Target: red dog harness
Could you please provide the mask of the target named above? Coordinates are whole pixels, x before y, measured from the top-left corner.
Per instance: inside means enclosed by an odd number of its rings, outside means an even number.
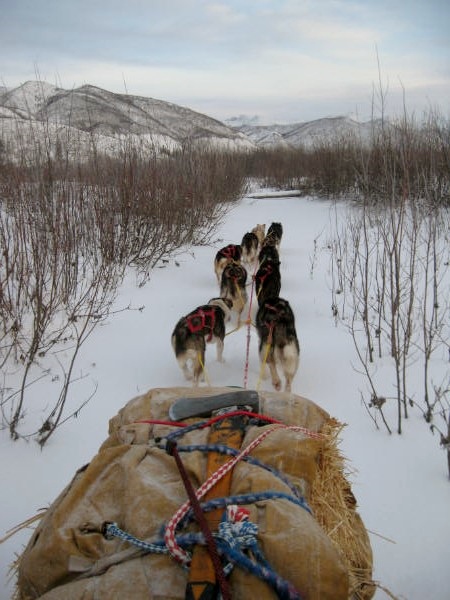
[[[257,273],[257,278],[261,285],[263,284],[266,278],[270,276],[273,272],[273,268],[272,264],[269,262],[262,267],[263,271],[263,273]]]
[[[204,310],[200,308],[193,313],[189,314],[186,318],[188,328],[191,333],[196,334],[201,333],[205,330],[209,330],[209,334],[207,340],[209,343],[211,340],[213,335],[213,331],[216,317],[214,307],[208,310]]]
[[[272,313],[272,319],[266,319],[263,324],[269,331],[269,339],[272,339],[273,330],[278,320],[284,315],[284,310],[276,305],[273,305],[266,303],[265,308]]]
[[[220,250],[220,255],[229,260],[234,260],[235,257],[237,253],[237,250],[236,245],[231,244]]]

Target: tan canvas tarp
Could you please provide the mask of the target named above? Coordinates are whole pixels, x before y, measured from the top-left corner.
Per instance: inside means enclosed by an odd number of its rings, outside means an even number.
[[[136,423],[140,420],[168,420],[169,406],[181,396],[215,395],[230,388],[165,388],[153,390],[132,400],[110,421],[109,436],[89,465],[77,473],[70,484],[48,510],[32,537],[21,559],[18,572],[18,596],[21,600],[39,598],[47,600],[87,600],[140,599],[167,600],[184,598],[187,574],[174,559],[166,555],[144,554],[129,544],[116,538],[108,540],[101,534],[104,521],[117,523],[121,529],[140,539],[151,541],[161,538],[161,528],[185,501],[187,496],[173,458],[157,446],[155,440],[174,429],[166,426]],[[277,428],[250,455],[288,476],[313,510],[313,514],[285,499],[265,500],[246,506],[250,511],[250,520],[258,525],[258,543],[275,572],[292,583],[304,599],[337,600],[351,598],[370,598],[374,589],[370,586],[372,559],[367,533],[355,509],[355,503],[336,448],[336,424],[327,413],[310,401],[293,394],[260,392],[261,412],[290,425],[300,425],[314,432],[324,432],[324,439],[314,439],[300,432]],[[231,495],[262,491],[279,491],[293,495],[288,486],[272,472],[242,460],[233,470]],[[278,596],[267,584],[235,566],[230,577],[233,600],[269,600]],[[196,451],[183,454],[183,462],[195,487],[199,487],[206,478],[206,459],[203,453]],[[183,435],[182,444],[207,443],[208,430],[204,429]],[[268,425],[263,427],[249,427],[242,446],[247,446]]]

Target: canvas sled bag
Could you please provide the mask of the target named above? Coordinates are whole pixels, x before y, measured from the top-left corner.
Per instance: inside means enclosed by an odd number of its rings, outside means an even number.
[[[227,392],[230,388],[166,388],[153,390],[132,400],[109,422],[109,436],[90,463],[76,473],[72,481],[48,509],[33,534],[20,560],[18,568],[17,598],[51,600],[172,600],[184,598],[190,569],[170,553],[159,554],[139,547],[134,540],[163,546],[168,524],[187,499],[187,493],[174,457],[163,447],[162,440],[177,428],[169,424],[169,408],[178,398],[211,396]],[[241,450],[249,447],[265,431],[265,437],[232,469],[229,499],[254,498],[236,509],[247,511],[242,521],[254,529],[249,548],[242,540],[238,530],[242,523],[231,523],[236,553],[244,558],[231,565],[227,576],[233,600],[296,598],[320,600],[368,599],[373,596],[372,555],[366,530],[356,510],[356,503],[346,476],[344,461],[338,450],[338,435],[342,427],[322,409],[309,400],[290,393],[259,392],[260,413],[280,421],[282,425],[250,421],[245,430]],[[208,443],[209,426],[181,434],[177,442],[184,467],[195,489],[199,488],[207,477],[207,451],[196,450]],[[187,515],[173,533],[177,546],[183,536],[199,535],[198,523]],[[106,534],[105,524],[114,524],[127,538]],[[206,421],[204,416],[186,420],[190,424]],[[193,548],[185,546],[183,552],[192,554]],[[223,520],[227,520],[228,511],[223,509]]]

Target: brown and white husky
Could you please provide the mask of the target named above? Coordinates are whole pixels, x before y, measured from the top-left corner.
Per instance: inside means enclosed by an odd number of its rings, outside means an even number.
[[[252,230],[251,232],[255,234],[257,236],[259,243],[259,248],[261,248],[263,241],[265,237],[265,233],[266,225],[264,224],[257,224]]]

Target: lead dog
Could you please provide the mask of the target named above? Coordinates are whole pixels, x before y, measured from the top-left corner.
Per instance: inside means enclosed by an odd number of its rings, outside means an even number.
[[[259,307],[256,318],[256,327],[259,339],[259,352],[261,367],[264,372],[266,362],[269,368],[273,387],[278,391],[281,390],[281,381],[277,369],[277,365],[281,366],[285,380],[285,391],[290,392],[293,379],[298,369],[300,354],[300,349],[296,331],[294,314],[288,302],[282,298],[267,298]]]
[[[241,245],[230,244],[225,247],[219,250],[216,254],[214,262],[214,268],[219,286],[220,284],[223,271],[226,265],[231,263],[240,264],[242,256],[242,249]]]
[[[252,230],[251,232],[255,234],[258,239],[260,249],[261,248],[265,235],[265,231],[266,225],[264,224],[257,224]]]
[[[283,232],[282,224],[279,222],[272,222],[268,229],[267,234],[264,241],[270,242],[273,245],[279,250]]]
[[[223,270],[220,289],[220,296],[227,299],[231,300],[232,304],[232,310],[237,313],[237,325],[239,328],[242,313],[248,298],[246,289],[247,273],[246,269],[242,265],[232,264],[228,264]]]
[[[179,320],[174,329],[171,338],[172,345],[177,361],[187,380],[192,380],[196,387],[204,371],[206,343],[216,343],[217,361],[222,362],[225,332],[225,323],[230,319],[232,302],[224,298],[212,298],[207,305],[200,306]]]

